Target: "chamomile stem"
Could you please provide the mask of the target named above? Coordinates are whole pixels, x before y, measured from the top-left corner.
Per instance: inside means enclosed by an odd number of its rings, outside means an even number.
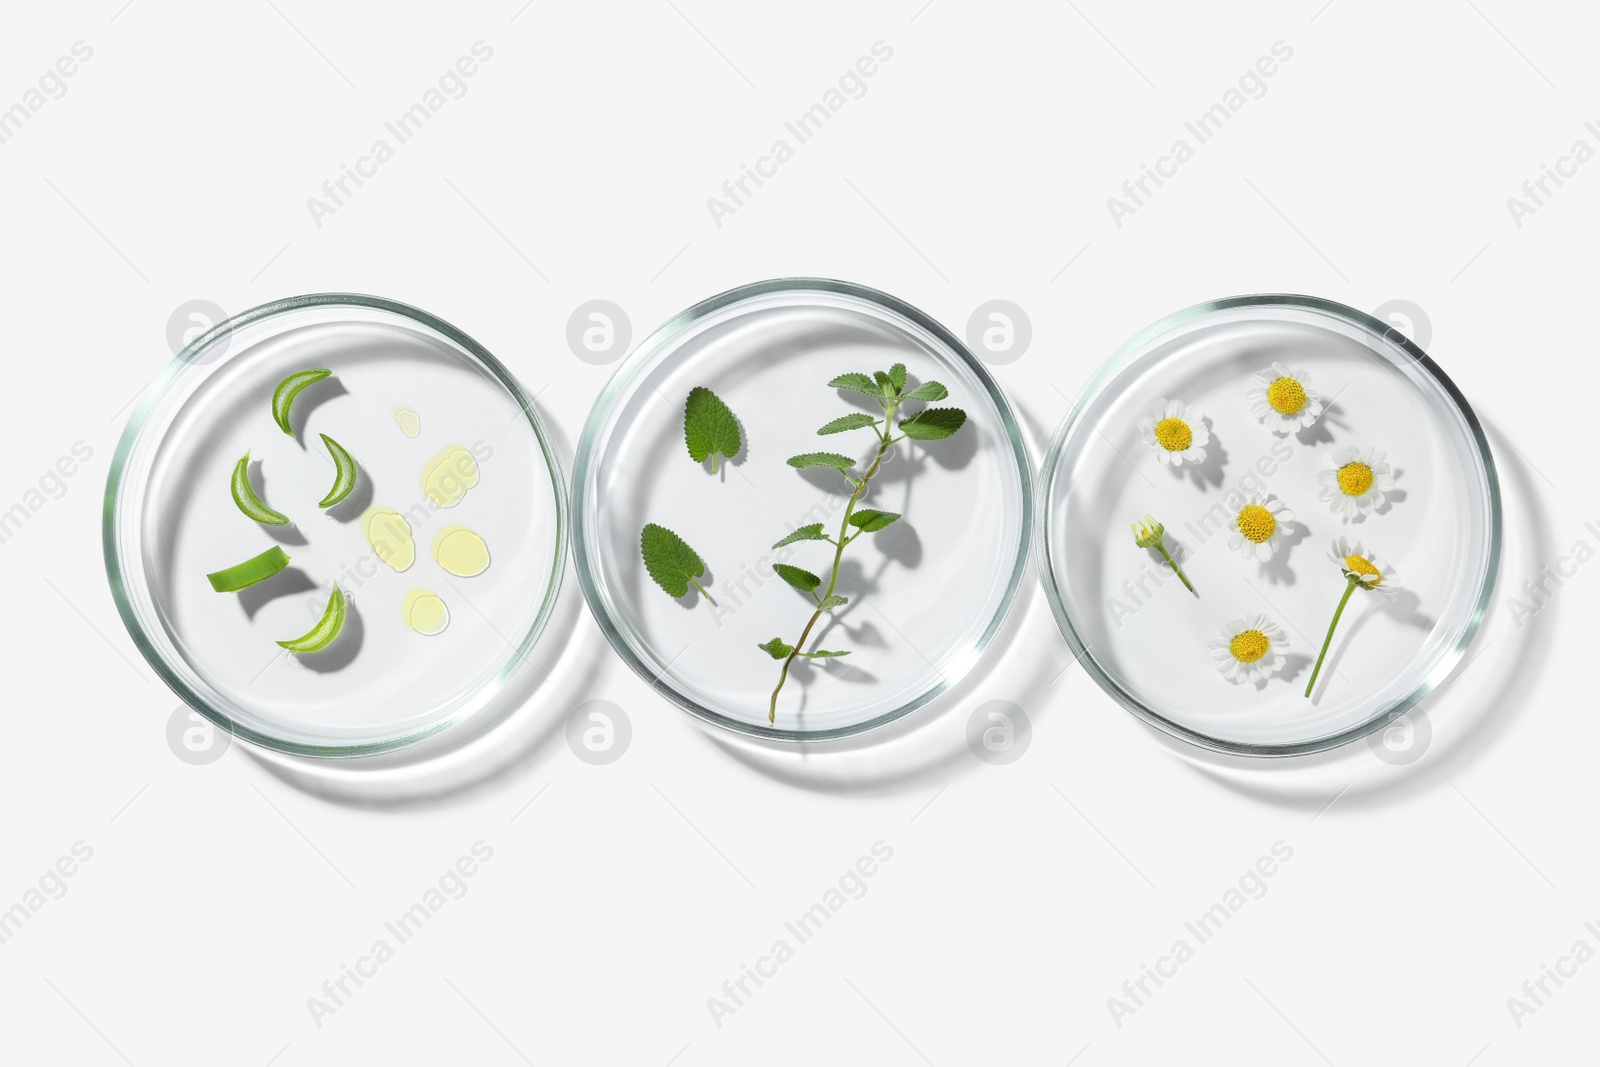
[[[891,438],[887,429],[892,423],[892,418],[898,404],[886,410],[885,430],[880,436],[880,444],[873,462],[856,487],[847,504],[841,524],[833,565],[826,591],[820,600],[825,600],[833,595],[838,581],[844,547],[851,539],[847,534],[854,509],[865,493],[871,480],[878,471],[885,456],[898,438]],[[813,628],[824,611],[819,607],[812,615],[782,666],[778,683],[773,691],[769,705],[769,723],[775,723],[776,701],[786,681],[792,663],[800,655]]]
[[[1164,543],[1158,543],[1157,547],[1162,557],[1180,579],[1184,585],[1192,594],[1196,591],[1182,570],[1165,547]]]
[[[1349,579],[1344,593],[1335,612],[1320,653],[1305,691],[1305,697],[1310,697],[1317,678],[1329,648],[1335,631],[1347,604],[1358,583],[1355,579]]]

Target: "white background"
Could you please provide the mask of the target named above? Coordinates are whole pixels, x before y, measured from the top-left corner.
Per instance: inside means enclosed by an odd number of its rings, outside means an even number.
[[[97,2],[10,7],[0,38],[0,108],[82,39],[94,55],[0,150],[7,379],[0,509],[12,506],[80,439],[94,455],[1,549],[8,686],[0,908],[18,901],[80,839],[94,854],[0,951],[4,1059],[88,1064],[535,1063],[1131,1063],[1250,1060],[1287,1064],[1574,1062],[1590,1057],[1600,963],[1585,964],[1518,1026],[1506,1004],[1600,920],[1600,877],[1586,817],[1594,803],[1593,615],[1600,567],[1581,566],[1540,612],[1516,627],[1506,598],[1595,532],[1592,305],[1600,164],[1589,164],[1518,228],[1505,203],[1598,119],[1593,19],[1575,5],[1349,0],[1236,4],[727,2],[369,4]],[[877,743],[845,751],[763,751],[714,736],[654,696],[613,658],[570,579],[527,704],[487,735],[436,760],[369,767],[282,764],[237,744],[207,767],[181,762],[166,740],[175,700],[138,656],[115,614],[100,559],[101,487],[132,399],[168,359],[167,318],[193,298],[236,311],[286,295],[343,288],[414,302],[473,333],[535,391],[565,458],[609,369],[577,360],[564,337],[574,307],[604,297],[627,309],[637,337],[690,302],[751,279],[800,274],[834,275],[890,290],[962,332],[976,306],[1003,297],[1031,316],[1032,347],[996,373],[1025,420],[1035,455],[1096,363],[1148,321],[1203,299],[1251,291],[1312,292],[1368,310],[1398,298],[1426,309],[1433,352],[1487,420],[1506,488],[1508,558],[1475,663],[1425,708],[1432,739],[1408,766],[1382,761],[1364,741],[1331,758],[1266,765],[1220,760],[1163,740],[1111,703],[1071,661],[1033,584],[972,686]],[[881,39],[894,57],[752,200],[717,227],[704,203]],[[314,224],[305,203],[481,38],[494,58],[338,212]],[[706,1004],[879,839],[894,849],[867,887],[719,1028]],[[1147,204],[1115,226],[1105,203],[1281,39],[1294,56]],[[480,839],[494,855],[428,925],[318,1027],[308,1001]],[[1294,855],[1165,986],[1117,1024],[1106,1004],[1280,840]],[[632,746],[609,767],[582,763],[564,742],[567,715],[592,698],[614,701],[632,721]],[[1009,766],[984,765],[967,751],[966,718],[985,700],[1014,701],[1032,721],[1031,746]]]

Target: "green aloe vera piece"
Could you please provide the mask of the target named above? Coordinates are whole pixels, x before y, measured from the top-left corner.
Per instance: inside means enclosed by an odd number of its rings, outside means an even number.
[[[294,653],[309,653],[324,650],[336,640],[345,624],[347,613],[347,601],[342,591],[335,585],[323,615],[311,630],[298,638],[276,642],[282,647]]]
[[[332,372],[328,369],[310,369],[297,372],[286,377],[275,388],[272,398],[272,414],[275,421],[285,434],[293,435],[289,420],[291,405],[298,394],[307,387],[330,376]]]
[[[321,438],[336,466],[336,479],[325,498],[319,503],[319,507],[326,508],[336,505],[348,497],[355,487],[357,480],[357,466],[349,452],[326,434],[320,434]]]
[[[249,480],[248,471],[251,454],[247,451],[234,468],[231,480],[231,490],[234,502],[245,515],[255,521],[271,525],[287,525],[291,521],[288,517],[265,504],[256,493]]]
[[[208,574],[207,577],[215,591],[222,592],[236,591],[248,587],[273,576],[288,566],[290,559],[280,546],[274,546],[263,553],[230,567]]]

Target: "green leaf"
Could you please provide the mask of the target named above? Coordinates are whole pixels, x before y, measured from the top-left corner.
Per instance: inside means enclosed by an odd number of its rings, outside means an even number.
[[[949,437],[962,427],[967,417],[965,412],[957,408],[927,408],[900,422],[900,428],[907,437],[916,440],[937,440]]]
[[[901,518],[901,514],[870,509],[862,509],[853,513],[849,520],[850,524],[857,527],[864,533],[876,532],[885,528]]]
[[[798,528],[771,547],[775,549],[800,541],[830,540],[823,530],[823,523],[813,523]]]
[[[878,420],[868,413],[855,413],[832,420],[817,431],[818,435],[828,435],[876,425]]]
[[[641,530],[641,554],[647,570],[653,580],[673,597],[683,597],[692,585],[709,600],[710,596],[695,580],[705,574],[705,565],[699,556],[684,540],[671,530],[650,522]]]
[[[290,559],[280,546],[275,545],[271,548],[238,564],[208,574],[207,578],[215,591],[222,592],[237,591],[255,584],[277,574],[289,565]]]
[[[684,433],[688,451],[695,463],[703,463],[708,457],[713,459],[713,472],[717,470],[718,458],[730,458],[738,453],[743,443],[737,420],[729,407],[707,387],[695,387],[689,392],[685,407]]]
[[[775,573],[786,582],[795,588],[805,592],[811,592],[819,586],[822,580],[819,576],[800,568],[785,564],[775,564],[771,565]]]
[[[845,656],[851,653],[848,651],[815,650],[817,651],[798,653],[802,658],[825,658]]]
[[[936,381],[930,381],[924,383],[905,395],[906,400],[919,400],[933,402],[945,399],[949,394],[944,385]]]
[[[819,602],[819,610],[831,610],[837,607],[843,606],[849,602],[847,597],[836,595],[830,595]]]
[[[878,398],[881,394],[873,378],[865,374],[852,372],[837,376],[828,383],[828,387],[859,392]]]
[[[271,409],[274,420],[286,435],[294,436],[290,422],[290,410],[295,397],[305,388],[332,375],[332,371],[328,369],[311,369],[293,373],[284,378],[275,388],[271,401]]]
[[[246,516],[258,522],[273,525],[282,525],[289,524],[291,520],[286,516],[265,504],[256,493],[250,482],[248,472],[251,454],[247,451],[235,466],[231,479],[231,491],[234,502]]]
[[[357,464],[346,450],[326,434],[319,435],[335,464],[336,472],[335,482],[318,506],[322,508],[332,507],[346,499],[354,489],[357,482],[358,472]]]
[[[296,653],[312,653],[324,650],[336,640],[345,624],[347,616],[347,601],[342,591],[335,585],[323,614],[313,628],[299,637],[277,642],[283,648]]]
[[[799,469],[804,469],[818,467],[827,467],[844,472],[855,466],[856,460],[836,453],[817,452],[803,454],[791,457],[786,461],[790,466]]]
[[[760,643],[756,646],[761,649],[775,660],[785,659],[793,653],[793,647],[785,642],[778,636],[765,643]]]
[[[874,371],[874,379],[878,387],[879,394],[885,396],[891,396],[897,391],[889,375],[882,371]]]
[[[896,393],[900,392],[904,389],[907,378],[907,371],[904,363],[896,363],[889,369],[889,377]]]

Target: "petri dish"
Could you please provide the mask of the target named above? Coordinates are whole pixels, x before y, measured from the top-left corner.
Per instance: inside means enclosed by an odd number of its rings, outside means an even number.
[[[485,707],[536,642],[559,594],[566,535],[564,479],[533,402],[503,365],[464,332],[418,309],[369,295],[319,294],[277,301],[220,323],[190,343],[146,391],[118,446],[107,485],[103,537],[109,580],[120,613],[141,654],[184,702],[233,734],[274,750],[313,756],[353,756],[393,750],[436,734]],[[453,524],[470,528],[487,544],[491,561],[481,574],[464,578],[439,567],[430,549],[438,533]],[[408,527],[415,558],[403,572],[385,562],[367,536],[364,518],[374,508],[387,508]],[[240,592],[216,593],[206,575],[275,547],[290,556],[287,569]],[[337,586],[349,598],[346,625],[329,648],[313,654],[291,655],[275,643],[310,631]],[[229,490],[233,468],[248,451],[251,483],[267,505],[293,520],[287,527],[260,524],[242,513]],[[308,367],[329,369],[332,375],[300,392],[290,408],[291,437],[275,423],[270,402],[278,382]],[[337,472],[321,434],[345,448],[359,467],[354,491],[339,504],[320,508]],[[407,614],[415,589],[429,590],[442,604],[421,628]],[[449,456],[458,481],[435,468],[440,456]],[[398,565],[403,556],[385,540],[386,554]]]
[[[579,443],[572,488],[575,567],[587,602],[616,651],[643,679],[680,708],[722,728],[780,741],[818,741],[859,734],[902,717],[937,697],[976,664],[1013,602],[1028,558],[1032,503],[1030,470],[1013,412],[986,370],[951,333],[922,312],[890,296],[859,285],[823,279],[784,279],[742,286],[686,309],[644,340],[617,371],[591,411]],[[815,606],[811,597],[776,578],[773,563],[800,567],[829,579],[835,546],[819,540],[772,548],[793,529],[819,521],[835,537],[853,489],[837,470],[794,470],[786,459],[816,450],[846,453],[866,467],[878,445],[871,429],[819,437],[818,428],[841,415],[877,409],[867,397],[827,387],[840,374],[906,365],[909,384],[940,381],[950,394],[935,406],[958,406],[969,415],[964,427],[943,441],[895,443],[860,506],[902,514],[900,521],[848,545],[836,591],[851,602],[821,619],[802,648],[851,652],[842,658],[796,661],[768,722],[781,664],[756,646],[775,637],[793,645]],[[695,463],[684,444],[685,403],[693,388],[709,387],[733,410],[742,428],[743,447],[727,463]],[[647,522],[666,526],[690,544],[708,569],[700,580],[715,604],[694,592],[676,599],[652,581],[641,560],[641,530]]]
[[[1038,527],[1042,581],[1061,631],[1081,663],[1110,696],[1151,725],[1207,749],[1257,756],[1295,755],[1333,748],[1378,729],[1425,698],[1460,663],[1482,620],[1498,567],[1501,531],[1500,496],[1492,455],[1471,407],[1435,362],[1396,330],[1354,309],[1314,297],[1258,294],[1201,304],[1165,318],[1135,336],[1099,368],[1056,433],[1041,471]],[[1232,684],[1219,670],[1209,648],[1231,621],[1261,616],[1278,626],[1288,643],[1282,668],[1265,680]],[[1394,475],[1393,489],[1377,509],[1350,518],[1322,499],[1319,472],[1337,469],[1349,447],[1382,449]],[[1275,363],[1303,371],[1326,409],[1310,425],[1279,435],[1258,419],[1246,394]],[[1204,463],[1164,467],[1138,427],[1150,403],[1176,399],[1203,411],[1210,438]],[[1341,535],[1394,570],[1392,598],[1355,590],[1309,699],[1304,693],[1347,581],[1330,554]],[[1233,546],[1232,520],[1252,492],[1276,496],[1293,514],[1271,559],[1247,558]],[[1165,540],[1196,589],[1185,590],[1155,550],[1137,548],[1129,525],[1148,513],[1165,526]]]

